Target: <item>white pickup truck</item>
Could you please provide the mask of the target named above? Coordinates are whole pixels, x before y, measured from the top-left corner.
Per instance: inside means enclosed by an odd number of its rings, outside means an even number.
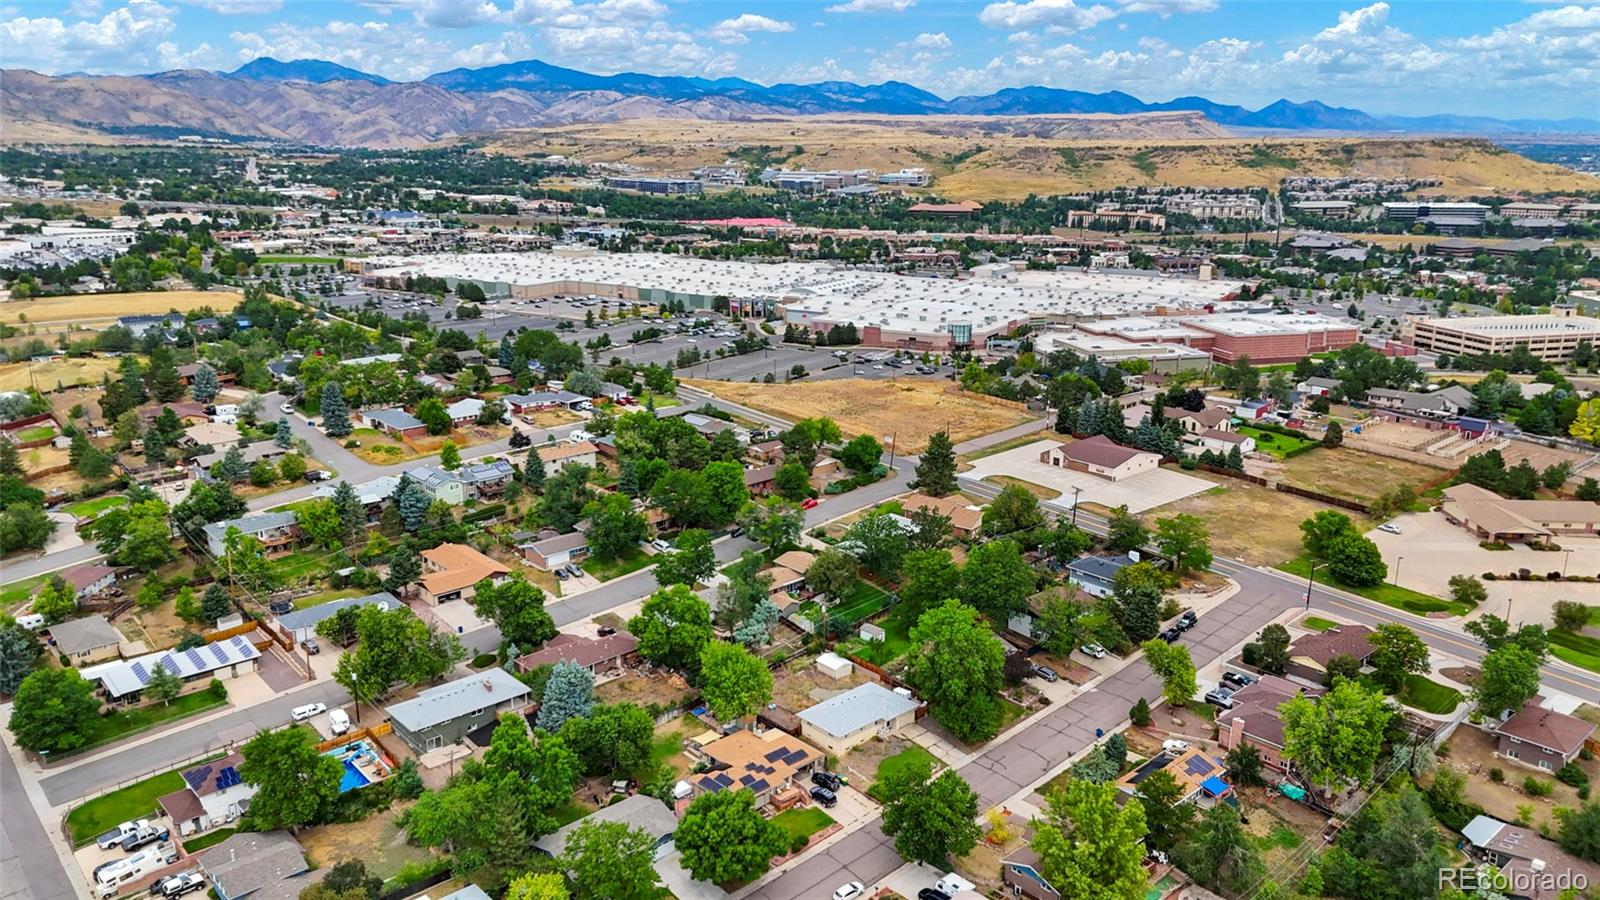
[[[125,838],[140,831],[141,829],[150,827],[149,820],[126,821],[98,836],[97,843],[101,850],[109,850],[120,845]]]

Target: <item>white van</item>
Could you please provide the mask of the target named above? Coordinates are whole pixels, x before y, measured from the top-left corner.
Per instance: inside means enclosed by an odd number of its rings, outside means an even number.
[[[103,899],[114,897],[127,884],[151,874],[177,860],[177,853],[168,843],[147,848],[99,869],[94,873],[96,896]]]
[[[968,881],[955,873],[951,872],[942,877],[935,885],[935,889],[948,896],[952,897],[964,891],[975,891],[976,887],[974,883]]]
[[[16,622],[27,630],[36,631],[42,628],[47,621],[43,615],[35,613],[27,613],[16,617]]]

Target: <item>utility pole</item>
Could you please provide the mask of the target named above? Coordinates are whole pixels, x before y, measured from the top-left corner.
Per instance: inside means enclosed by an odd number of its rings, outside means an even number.
[[[1073,528],[1077,528],[1076,524],[1078,513],[1078,499],[1082,489],[1078,486],[1073,486],[1074,499],[1071,524]]]

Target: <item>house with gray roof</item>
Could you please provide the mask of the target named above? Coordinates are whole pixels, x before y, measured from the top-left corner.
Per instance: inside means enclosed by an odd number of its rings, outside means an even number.
[[[427,427],[412,414],[399,407],[373,410],[364,410],[359,413],[359,418],[364,426],[382,431],[400,437],[418,437],[426,433]]]
[[[450,505],[455,506],[463,504],[467,498],[465,486],[456,474],[435,466],[419,465],[405,470],[405,476],[424,490],[435,500],[440,500]]]
[[[304,876],[310,869],[299,845],[286,830],[268,832],[244,832],[235,834],[198,856],[198,864],[220,900],[296,900],[302,890],[313,882]]]
[[[302,641],[314,635],[318,624],[336,615],[343,609],[373,606],[385,611],[398,608],[401,602],[386,590],[364,596],[339,599],[297,610],[277,617],[277,623],[284,629],[294,635],[296,641]]]
[[[461,741],[468,733],[493,721],[503,712],[519,709],[526,704],[532,689],[501,668],[489,668],[480,673],[425,690],[412,699],[387,707],[386,712],[395,731],[417,755]]]
[[[1098,598],[1108,597],[1112,592],[1116,573],[1134,562],[1131,558],[1125,555],[1116,557],[1100,556],[1085,556],[1074,560],[1067,565],[1068,577],[1070,583],[1087,593]]]
[[[114,626],[103,615],[95,614],[58,623],[48,629],[50,643],[57,652],[69,658],[73,665],[80,666],[98,662],[119,656],[121,636]]]
[[[447,404],[446,411],[455,426],[460,426],[474,423],[486,404],[484,400],[474,397],[466,397]]]
[[[830,754],[839,755],[874,737],[885,737],[914,722],[919,703],[912,698],[890,690],[875,682],[867,682],[798,712],[802,737]]]
[[[206,687],[211,679],[230,679],[255,671],[261,653],[245,636],[234,636],[183,651],[173,650],[159,651],[130,659],[112,661],[82,669],[79,674],[86,680],[99,682],[104,697],[115,703],[136,704],[158,666],[175,675],[184,683],[184,693]]]
[[[658,856],[667,849],[676,828],[677,820],[672,810],[659,800],[647,794],[640,793],[628,797],[594,812],[536,840],[533,847],[552,857],[561,856],[572,833],[584,823],[593,822],[601,823],[620,822],[631,829],[644,831],[655,839]]]
[[[575,411],[585,409],[592,405],[592,398],[566,390],[532,392],[527,394],[509,394],[502,397],[502,401],[506,403],[509,410],[517,414],[561,407],[567,408]]]
[[[1409,414],[1437,418],[1452,418],[1463,414],[1470,410],[1475,400],[1472,392],[1461,386],[1452,386],[1429,392],[1421,392],[1379,388],[1368,389],[1365,399],[1370,405],[1380,408],[1397,410]]]
[[[516,477],[516,470],[508,460],[498,459],[491,462],[466,465],[453,474],[465,485],[469,497],[483,497],[498,496],[509,482]]]
[[[208,524],[203,529],[209,551],[213,556],[221,557],[226,549],[225,541],[229,530],[235,528],[244,534],[261,541],[263,553],[268,556],[280,555],[292,551],[299,542],[301,535],[296,515],[291,512],[265,512]]]
[[[290,452],[287,448],[281,447],[272,440],[265,440],[237,446],[245,462],[252,465],[260,460],[275,461]],[[214,464],[222,460],[227,453],[227,449],[220,451],[215,451],[197,456],[191,461],[191,465],[199,472],[208,472]]]
[[[400,476],[385,475],[367,482],[351,485],[362,505],[366,507],[369,522],[381,514],[383,504],[393,496],[400,483]],[[340,481],[320,483],[313,491],[313,496],[320,498],[331,498],[336,494]]]

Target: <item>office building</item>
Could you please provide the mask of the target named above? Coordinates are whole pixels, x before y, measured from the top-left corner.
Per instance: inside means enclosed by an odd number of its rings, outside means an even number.
[[[1569,360],[1580,342],[1600,343],[1600,319],[1577,315],[1567,310],[1544,315],[1447,318],[1430,318],[1406,322],[1402,327],[1402,339],[1409,346],[1444,354],[1455,355],[1507,354],[1520,344],[1525,345],[1539,359],[1550,362]]]

